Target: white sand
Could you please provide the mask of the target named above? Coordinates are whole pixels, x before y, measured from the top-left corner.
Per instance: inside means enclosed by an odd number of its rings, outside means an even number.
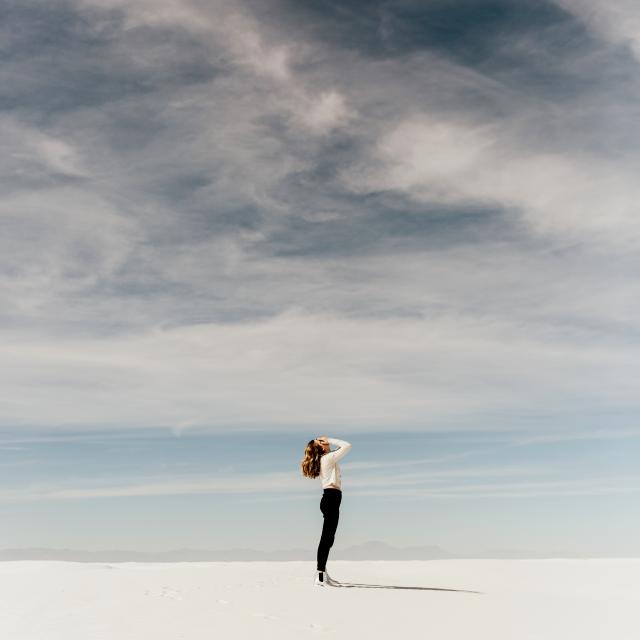
[[[138,563],[0,562],[0,637],[12,640],[176,640],[273,638],[288,639],[327,637],[397,640],[422,637],[440,640],[640,640],[640,559],[552,559],[548,560],[451,560],[391,562],[329,561],[328,568],[333,577],[347,584],[378,585],[329,588],[313,587],[314,562]]]

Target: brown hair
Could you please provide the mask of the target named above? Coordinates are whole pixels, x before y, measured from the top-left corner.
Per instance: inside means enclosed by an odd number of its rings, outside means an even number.
[[[314,440],[310,440],[305,448],[304,455],[300,465],[303,476],[311,479],[319,477],[320,471],[321,457],[324,455],[325,451],[321,445]]]

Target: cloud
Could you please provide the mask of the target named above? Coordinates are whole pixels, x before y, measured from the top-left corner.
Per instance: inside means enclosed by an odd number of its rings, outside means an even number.
[[[637,476],[608,476],[599,478],[519,481],[517,477],[523,475],[536,475],[535,470],[497,468],[453,470],[442,473],[426,473],[409,476],[389,476],[351,479],[351,495],[421,499],[519,497],[598,495],[637,493],[640,489]],[[0,502],[56,501],[179,495],[216,494],[263,494],[268,490],[286,491],[286,500],[307,499],[312,483],[292,474],[271,472],[266,474],[226,474],[221,477],[194,476],[176,481],[169,481],[165,478],[122,479],[116,485],[100,478],[93,478],[88,486],[67,486],[38,485],[0,490]],[[466,481],[488,477],[509,477],[514,479],[504,482]],[[429,488],[419,487],[423,483],[429,483]],[[454,483],[446,483],[447,478],[454,479]],[[463,483],[455,482],[455,478],[460,478]]]
[[[631,46],[636,56],[640,56],[640,11],[636,2],[632,0],[555,0],[558,5],[574,14],[598,35],[618,44]]]
[[[539,435],[530,437],[520,438],[513,442],[513,446],[522,446],[551,443],[556,442],[594,439],[599,440],[635,438],[640,436],[640,430],[617,430],[609,428],[590,432],[568,433],[552,433]]]
[[[3,140],[4,152],[2,160],[3,175],[9,186],[17,181],[33,184],[38,177],[44,182],[59,178],[75,178],[88,176],[88,172],[77,148],[60,138],[46,133],[33,126],[28,125],[9,115],[2,115],[0,119],[0,134]]]
[[[2,378],[7,394],[3,415],[4,426],[51,423],[54,415],[58,426],[102,425],[167,426],[189,423],[203,427],[283,424],[303,426],[335,421],[358,428],[376,429],[394,423],[410,429],[437,429],[456,420],[483,429],[492,412],[491,427],[505,426],[505,413],[542,407],[585,411],[613,409],[621,403],[633,403],[638,360],[629,349],[536,340],[495,319],[482,322],[448,315],[430,319],[347,319],[333,314],[313,315],[291,311],[266,320],[227,324],[200,324],[99,339],[70,337],[38,341],[28,334],[6,332],[5,363]]]
[[[635,61],[580,27],[580,21],[546,2],[522,14],[507,2],[499,12],[461,22],[454,3],[378,4],[360,17],[346,9],[319,15],[310,8],[279,3],[86,0],[45,5],[11,6],[7,59],[2,71],[0,132],[7,141],[2,167],[0,218],[0,337],[7,348],[0,369],[7,391],[0,416],[3,426],[168,426],[176,430],[233,424],[296,425],[333,421],[359,428],[507,428],[522,419],[564,411],[586,418],[590,410],[637,409],[632,381],[637,374],[638,288],[634,251],[638,239],[635,117],[638,77]]]
[[[585,241],[620,243],[630,249],[638,240],[636,205],[639,196],[634,171],[619,162],[554,150],[543,152],[518,142],[517,123],[488,124],[456,122],[423,114],[398,125],[378,142],[375,156],[371,160],[371,167],[356,167],[345,172],[345,180],[349,187],[361,193],[382,190],[396,190],[408,193],[413,199],[426,203],[464,204],[468,203],[505,208],[522,217],[533,233],[560,234],[562,238]]]

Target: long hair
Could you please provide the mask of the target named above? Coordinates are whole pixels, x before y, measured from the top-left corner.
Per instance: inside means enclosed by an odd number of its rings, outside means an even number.
[[[325,452],[322,446],[314,440],[310,440],[306,446],[303,459],[301,461],[300,465],[303,476],[310,478],[316,478],[320,475],[321,458]]]

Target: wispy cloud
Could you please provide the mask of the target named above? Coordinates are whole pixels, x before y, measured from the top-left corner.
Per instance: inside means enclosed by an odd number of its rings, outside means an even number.
[[[635,252],[638,237],[635,114],[640,83],[639,62],[620,45],[621,16],[636,16],[630,4],[596,5],[608,27],[585,27],[584,11],[568,0],[529,11],[506,1],[501,12],[460,23],[453,3],[378,4],[357,16],[348,8],[319,12],[303,3],[284,11],[279,3],[81,0],[40,6],[14,5],[3,26],[8,57],[0,75],[5,110],[0,125],[7,151],[0,161],[0,336],[2,343],[0,425],[57,429],[162,426],[183,430],[233,424],[298,429],[300,425],[339,423],[357,429],[505,429],[543,406],[547,416],[573,414],[570,429],[591,412],[637,411],[639,297]]]
[[[345,462],[341,466],[352,471],[358,471],[362,470],[401,467],[416,465],[422,465],[437,464],[471,456],[487,452],[487,448],[456,453],[442,456],[413,459],[391,460],[375,460],[364,462]]]
[[[624,439],[629,438],[636,438],[640,437],[640,430],[628,430],[603,429],[587,432],[584,431],[571,433],[567,432],[558,432],[520,438],[515,439],[511,444],[514,446],[524,446],[534,444],[540,444],[565,441],[594,440]]]
[[[522,477],[548,476],[553,470],[546,467],[510,467],[504,466],[451,469],[413,473],[361,476],[350,477],[350,496],[401,496],[409,500],[424,497],[497,497],[557,495],[598,495],[640,491],[640,475],[614,475],[584,479],[537,479],[522,481]],[[262,498],[271,497],[269,491],[284,491],[287,499],[308,499],[310,492],[317,493],[317,480],[313,483],[290,473],[270,472],[262,474],[225,474],[218,477],[204,476],[190,476],[169,480],[165,477],[150,477],[138,480],[122,478],[115,484],[107,478],[76,479],[72,484],[68,479],[64,485],[52,483],[15,488],[6,488],[0,491],[0,502],[48,501],[206,494],[259,494]],[[501,482],[482,482],[483,478],[512,478]]]
[[[596,34],[604,37],[617,44],[624,46],[630,46],[636,55],[640,58],[640,9],[634,0],[555,0],[558,5],[572,12],[590,29]]]
[[[292,480],[291,474],[281,473],[269,473],[264,475],[226,476],[215,478],[204,478],[200,477],[169,481],[164,478],[150,478],[137,482],[127,482],[127,478],[121,478],[116,486],[98,478],[92,478],[88,486],[80,486],[82,481],[76,482],[76,486],[61,486],[57,488],[45,485],[1,490],[0,500],[8,501],[55,500],[87,499],[109,497],[132,497],[159,496],[219,493],[250,493],[264,491],[280,489],[295,492],[303,489]],[[83,484],[87,484],[86,478]]]
[[[54,341],[38,340],[21,332],[5,332],[12,338],[4,353],[13,364],[3,383],[12,402],[4,404],[4,420],[9,423],[52,423],[51,411],[63,417],[65,425],[94,423],[169,426],[187,419],[196,426],[270,422],[317,424],[323,420],[342,420],[357,425],[367,423],[378,428],[393,421],[424,428],[469,414],[523,407],[587,404],[591,407],[615,407],[621,401],[632,402],[638,359],[626,347],[560,344],[524,336],[506,322],[434,318],[427,323],[431,331],[425,333],[425,321],[417,319],[347,319],[336,315],[290,312],[265,321],[221,325],[203,324],[100,339],[61,337]],[[606,379],[615,375],[623,379],[615,385],[606,386]]]
[[[518,482],[484,484],[475,482],[464,486],[455,486],[420,489],[400,488],[396,489],[360,490],[357,494],[362,496],[373,495],[381,497],[392,496],[409,500],[424,498],[444,499],[495,498],[509,498],[520,497],[524,498],[555,497],[593,496],[634,494],[640,492],[640,478],[624,476],[617,478],[598,478],[588,483],[580,484],[570,481],[518,483]]]

